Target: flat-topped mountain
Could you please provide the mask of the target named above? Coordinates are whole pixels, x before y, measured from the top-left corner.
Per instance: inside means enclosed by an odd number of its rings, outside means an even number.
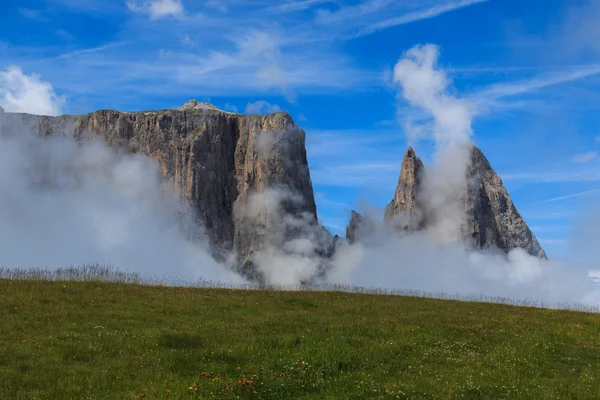
[[[281,214],[299,216],[310,225],[318,225],[316,208],[305,146],[305,132],[296,125],[288,113],[282,112],[266,115],[245,115],[225,112],[209,104],[191,100],[178,109],[137,112],[123,112],[103,110],[79,116],[66,116],[54,117],[6,113],[5,118],[11,127],[23,126],[42,136],[71,134],[78,139],[90,136],[102,136],[110,146],[134,153],[141,152],[159,161],[163,175],[175,183],[179,194],[190,200],[212,243],[224,251],[232,251],[242,259],[265,246],[266,233],[272,226],[272,214],[260,210],[246,211],[257,204],[249,204],[251,194],[264,192],[268,188],[277,187],[289,194],[293,201],[283,200],[279,205]]]

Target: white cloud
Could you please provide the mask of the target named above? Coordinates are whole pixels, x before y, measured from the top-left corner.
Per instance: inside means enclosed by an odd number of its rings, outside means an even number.
[[[591,161],[597,157],[598,153],[594,151],[590,151],[588,152],[574,155],[571,159],[571,162],[578,163],[587,163]]]
[[[399,60],[394,69],[393,79],[402,89],[401,94],[410,104],[422,109],[431,115],[435,122],[434,131],[436,143],[443,147],[447,145],[458,145],[469,143],[472,134],[471,121],[474,116],[475,111],[471,104],[466,101],[451,96],[446,89],[452,84],[445,71],[438,68],[439,47],[434,45],[426,45],[422,46],[416,46],[406,52],[405,56]]]
[[[184,14],[185,10],[180,0],[153,0],[149,1],[128,1],[127,6],[130,11],[137,13],[141,13],[148,14],[151,19],[158,19],[169,16],[180,16]]]
[[[278,105],[274,104],[261,100],[255,102],[247,104],[245,111],[248,114],[268,114],[278,112],[282,110]]]
[[[57,95],[50,83],[42,81],[38,74],[26,75],[18,66],[10,66],[4,71],[0,71],[0,105],[8,112],[18,112],[45,115],[59,115],[65,102],[65,99]]]
[[[590,267],[597,266],[593,259],[586,265],[569,264],[561,261],[548,261],[529,256],[523,249],[514,249],[508,255],[492,251],[467,252],[461,244],[441,244],[424,232],[408,234],[398,238],[379,224],[373,234],[365,236],[359,243],[340,249],[334,260],[334,267],[328,274],[328,282],[392,289],[403,289],[434,293],[459,293],[465,296],[476,294],[516,299],[529,299],[535,302],[544,302],[547,306],[562,302],[590,304],[599,304],[600,296],[598,288],[588,277]],[[556,245],[566,245],[550,239],[546,243]]]
[[[212,259],[204,234],[193,217],[194,209],[179,199],[173,186],[161,178],[160,166],[156,160],[141,154],[131,155],[115,152],[101,140],[75,140],[71,135],[68,123],[58,127],[55,135],[43,138],[21,126],[18,119],[7,120],[0,127],[0,245],[2,265],[13,268],[81,266],[90,263],[109,265],[124,272],[137,272],[147,278],[167,277],[192,281],[201,277],[212,280],[236,280],[235,276],[224,267]],[[20,134],[2,135],[3,129]]]
[[[250,60],[257,63],[258,69],[256,73],[256,77],[267,85],[281,88],[291,102],[294,100],[294,96],[289,87],[289,79],[283,65],[281,53],[281,45],[279,36],[270,32],[260,31],[256,31],[242,38],[237,43],[239,50],[239,56]]]

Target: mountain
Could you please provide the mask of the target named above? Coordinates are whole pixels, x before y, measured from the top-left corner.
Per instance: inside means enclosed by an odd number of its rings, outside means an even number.
[[[473,146],[466,172],[468,193],[466,195],[466,229],[472,240],[473,245],[477,248],[485,248],[493,245],[507,252],[515,248],[521,248],[527,251],[532,256],[547,259],[546,254],[515,206],[499,175],[494,171],[489,162],[480,149]]]
[[[252,253],[265,247],[270,232],[283,216],[301,218],[305,229],[319,228],[305,145],[305,132],[296,125],[289,114],[282,112],[266,115],[244,115],[222,111],[209,104],[191,100],[178,109],[138,112],[123,112],[103,110],[80,116],[66,116],[54,117],[7,113],[5,117],[11,127],[22,126],[42,136],[72,134],[75,138],[102,137],[110,147],[133,153],[140,152],[154,158],[160,163],[162,175],[175,183],[179,194],[191,202],[200,222],[206,229],[212,244],[222,250],[223,255],[232,250],[242,262]],[[274,187],[282,197],[275,199],[271,196],[257,201],[255,193],[265,194]],[[269,200],[278,200],[278,205],[269,204]],[[286,230],[280,236],[295,234]],[[275,214],[270,208],[280,206]]]
[[[422,210],[418,203],[418,194],[422,182],[424,170],[424,166],[422,162],[417,156],[413,148],[409,147],[404,155],[401,167],[401,171],[394,197],[390,203],[386,206],[384,217],[385,221],[390,223],[393,221],[394,226],[406,231],[413,231],[421,229],[423,225]]]
[[[515,248],[521,248],[536,257],[547,259],[546,254],[522,217],[517,210],[501,179],[478,147],[472,146],[470,157],[465,174],[465,191],[463,202],[465,218],[462,230],[465,243],[470,248],[481,249],[495,247],[507,252]],[[426,228],[428,219],[419,199],[423,182],[424,166],[411,147],[404,154],[400,176],[394,197],[385,210],[385,221],[403,230],[413,231]]]

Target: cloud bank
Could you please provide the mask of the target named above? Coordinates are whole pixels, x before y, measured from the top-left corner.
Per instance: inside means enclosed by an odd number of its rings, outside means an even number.
[[[109,148],[103,141],[91,140],[76,141],[72,135],[73,129],[67,126],[61,133],[43,139],[25,128],[20,117],[1,112],[0,124],[0,266],[13,268],[44,267],[53,268],[92,263],[111,265],[124,272],[138,272],[145,276],[171,277],[191,281],[199,279],[241,282],[242,280],[213,260],[202,230],[196,225],[192,209],[175,195],[173,188],[162,179],[157,161],[145,156],[120,154]],[[23,112],[58,111],[62,103],[48,83],[42,82],[35,76],[25,76],[16,67],[9,71],[17,80],[3,80],[2,91],[12,91],[15,95],[4,97],[3,104],[7,110]]]

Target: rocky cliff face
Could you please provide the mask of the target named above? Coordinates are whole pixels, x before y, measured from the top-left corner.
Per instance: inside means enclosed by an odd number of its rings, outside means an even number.
[[[470,248],[480,249],[495,247],[507,252],[515,248],[522,248],[535,257],[546,258],[545,252],[517,210],[501,180],[479,148],[473,146],[465,177],[465,193],[463,201],[465,218],[462,230],[465,243]],[[427,216],[419,202],[419,194],[421,189],[424,167],[412,148],[409,148],[404,157],[401,173],[394,199],[386,208],[385,219],[405,230],[418,230],[426,227]]]
[[[361,238],[362,229],[364,222],[364,217],[359,213],[353,210],[351,212],[351,217],[348,225],[346,229],[346,238],[350,244],[352,244],[357,241]]]
[[[351,212],[351,218],[346,228],[346,238],[348,243],[352,244],[358,241],[360,241],[366,238],[372,238],[377,231],[378,221],[373,215],[363,215],[353,210]]]
[[[392,224],[398,228],[407,231],[414,231],[422,228],[423,222],[422,210],[418,203],[418,195],[423,176],[424,168],[422,161],[417,157],[413,148],[409,147],[404,156],[401,167],[401,171],[394,197],[385,209],[385,221]]]
[[[42,136],[67,133],[79,139],[98,136],[104,138],[109,146],[131,152],[143,152],[159,161],[163,176],[174,182],[180,195],[188,199],[192,203],[200,221],[206,229],[213,244],[224,250],[235,252],[241,259],[264,246],[266,232],[273,226],[272,214],[263,211],[264,205],[251,201],[255,193],[265,193],[270,187],[287,194],[280,202],[281,214],[299,216],[309,225],[317,225],[316,209],[305,147],[305,134],[293,121],[289,114],[283,112],[267,115],[244,115],[224,112],[211,105],[192,100],[179,109],[144,112],[121,112],[104,110],[81,116],[46,117],[21,114],[6,114]]]
[[[537,257],[547,259],[546,254],[513,203],[499,175],[494,171],[489,162],[478,147],[473,147],[470,160],[466,170],[467,184],[467,192],[465,196],[465,205],[466,219],[465,236],[470,236],[470,244],[476,248],[485,248],[493,245],[507,252],[515,248],[522,248],[532,255]]]

